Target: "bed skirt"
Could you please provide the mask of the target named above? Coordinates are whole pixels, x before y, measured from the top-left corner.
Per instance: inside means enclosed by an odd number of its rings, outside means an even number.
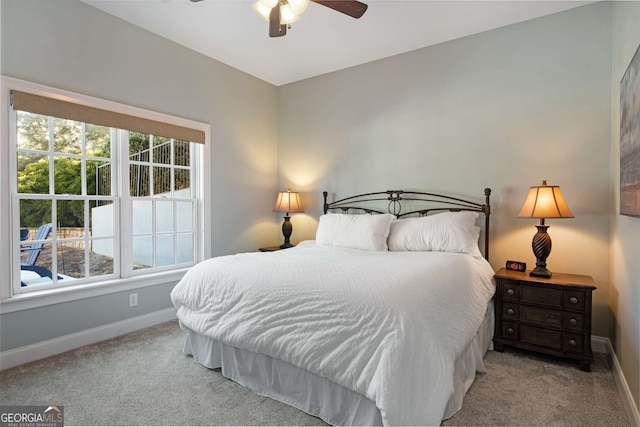
[[[277,359],[229,346],[185,328],[186,334],[184,352],[193,356],[195,361],[210,369],[220,368],[224,376],[250,389],[255,393],[287,404],[319,418],[332,425],[382,425],[382,417],[374,402],[363,396],[326,379]],[[491,348],[494,328],[494,318],[493,301],[490,301],[483,322],[474,339],[455,362],[454,391],[448,402],[442,419],[447,419],[461,409],[464,396],[475,379],[476,372],[482,373],[486,372],[483,360],[486,351]]]

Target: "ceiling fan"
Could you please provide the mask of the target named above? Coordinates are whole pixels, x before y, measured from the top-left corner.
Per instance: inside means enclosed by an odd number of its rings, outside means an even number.
[[[269,22],[269,37],[280,37],[286,35],[287,29],[291,29],[291,24],[299,19],[299,15],[305,11],[310,1],[311,1],[352,17],[358,19],[366,12],[368,5],[356,0],[259,0],[251,6]],[[203,0],[190,0],[193,2],[198,2]]]

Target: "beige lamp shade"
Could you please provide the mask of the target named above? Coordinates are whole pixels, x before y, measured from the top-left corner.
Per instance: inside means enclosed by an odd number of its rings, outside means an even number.
[[[275,205],[273,212],[298,213],[304,212],[299,193],[293,191],[292,193],[290,189],[286,191],[279,192]]]
[[[568,207],[563,196],[559,186],[548,186],[544,180],[542,185],[531,187],[524,204],[518,216],[521,218],[573,218],[574,216]]]

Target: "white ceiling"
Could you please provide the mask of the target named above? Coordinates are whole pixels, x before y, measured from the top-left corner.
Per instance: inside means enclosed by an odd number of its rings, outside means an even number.
[[[268,23],[252,9],[250,0],[205,0],[196,3],[186,0],[81,0],[86,3],[154,33],[278,86],[311,77],[507,25],[554,13],[586,4],[592,1],[505,1],[363,0],[370,6],[363,17],[357,20],[312,2],[284,37],[268,38]]]

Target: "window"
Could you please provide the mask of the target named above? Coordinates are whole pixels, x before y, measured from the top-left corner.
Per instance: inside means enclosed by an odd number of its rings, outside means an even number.
[[[202,259],[202,180],[201,161],[205,131],[188,127],[195,122],[169,117],[170,124],[156,119],[159,114],[146,111],[153,119],[118,111],[119,106],[110,103],[107,109],[59,98],[14,91],[9,115],[11,151],[11,204],[13,294],[128,278],[185,268]]]
[[[196,207],[191,185],[192,177],[191,147],[189,142],[134,132],[129,132],[129,191],[132,201],[133,269],[136,270],[194,262],[194,214]]]

